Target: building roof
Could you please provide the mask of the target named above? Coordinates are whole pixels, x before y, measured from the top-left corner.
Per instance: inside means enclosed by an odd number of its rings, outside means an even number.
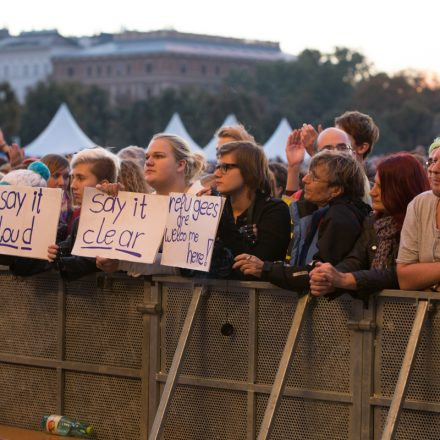
[[[104,57],[115,57],[144,54],[175,54],[223,58],[231,58],[266,61],[287,60],[293,60],[294,56],[286,54],[281,51],[278,43],[249,40],[182,33],[175,31],[154,31],[156,32],[140,33],[133,32],[116,36],[113,41],[88,47],[76,53],[60,54],[55,58],[60,59],[66,58],[70,59]]]
[[[36,156],[40,157],[46,154],[52,153],[59,154],[71,154],[76,152],[85,148],[91,148],[97,145],[92,140],[88,138],[78,125],[69,110],[66,104],[62,103],[57,112],[47,127],[35,140],[25,147],[25,154],[29,156]]]
[[[68,47],[77,46],[77,44],[73,41],[60,35],[56,30],[45,30],[41,31],[22,32],[17,36],[9,36],[0,40],[0,51],[8,51],[36,49],[44,48],[45,49],[50,49],[54,47],[64,46]]]

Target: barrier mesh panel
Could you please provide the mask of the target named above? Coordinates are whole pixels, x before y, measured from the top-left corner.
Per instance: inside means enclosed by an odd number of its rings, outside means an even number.
[[[56,358],[57,352],[56,332],[58,319],[57,313],[58,279],[54,277],[45,276],[20,279],[7,274],[0,274],[0,349],[2,353],[16,354],[28,356],[51,358]]]
[[[291,387],[350,393],[351,368],[350,335],[347,323],[352,311],[353,301],[350,297],[342,297],[330,302],[324,298],[314,299],[309,306],[287,383]],[[259,296],[258,331],[258,358],[257,381],[264,383],[273,383],[274,379],[290,327],[297,302],[297,294],[288,294],[282,295],[264,291]]]
[[[378,360],[381,364],[377,366],[376,373],[379,377],[377,393],[390,398],[393,394],[414,320],[416,309],[415,301],[405,302],[387,299],[381,303],[381,315],[382,319],[379,326],[378,339]],[[435,310],[429,313],[423,331],[416,359],[413,367],[406,398],[421,401],[440,402],[440,370],[432,367],[440,363],[440,314]]]
[[[421,439],[426,440],[438,440],[440,437],[440,414],[429,412],[404,409],[400,417],[396,433],[393,439],[398,440],[417,440]],[[375,413],[376,423],[380,425],[380,433],[376,433],[375,439],[379,440],[385,425],[388,412],[388,408],[379,407],[375,409]]]
[[[297,303],[297,294],[284,292],[280,295],[279,291],[261,290],[258,296],[257,340],[257,383],[272,383],[274,379],[282,353],[288,334]]]
[[[56,370],[0,363],[0,424],[10,425],[28,429],[39,430],[42,416],[45,415],[56,413]]]
[[[65,414],[93,425],[99,440],[139,440],[140,436],[141,392],[141,380],[81,373],[65,372],[64,410]]]
[[[192,335],[189,344],[188,354],[184,362],[181,374],[224,379],[246,381],[248,373],[249,303],[249,298],[247,290],[210,288],[209,293],[203,297]],[[165,322],[163,351],[164,369],[168,373],[192,295],[192,288],[170,287],[163,290],[166,295],[166,310],[162,320]],[[234,331],[232,335],[226,336],[221,333],[222,325],[228,322],[233,325]]]
[[[236,391],[212,389],[179,385],[176,389],[162,439],[173,440],[246,440],[246,411],[247,395]]]
[[[350,406],[343,403],[319,401],[300,398],[287,397],[283,397],[281,401],[270,440],[277,440],[293,439],[308,440],[345,440],[349,438]],[[257,402],[256,406],[257,416],[257,434],[259,431],[266,407],[268,398],[268,395],[257,395]]]
[[[66,300],[66,323],[65,356],[66,360],[134,368],[141,368],[142,332],[142,315],[136,310],[136,306],[143,302],[144,285],[143,280],[132,280],[128,279],[114,279],[112,288],[97,288],[95,279],[81,280],[68,284]]]
[[[416,308],[414,302],[403,302],[387,298],[384,300],[379,300],[378,315],[378,326],[376,336],[376,366],[375,370],[376,378],[376,394],[388,397],[393,395],[404,356],[415,315]]]

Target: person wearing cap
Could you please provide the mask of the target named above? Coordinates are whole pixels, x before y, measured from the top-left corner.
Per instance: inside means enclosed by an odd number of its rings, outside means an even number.
[[[408,207],[401,234],[401,238],[397,261],[397,272],[400,288],[406,290],[428,290],[439,291],[440,275],[440,155],[440,137],[437,137],[429,147],[429,157],[427,164],[428,173],[431,189],[415,197]]]

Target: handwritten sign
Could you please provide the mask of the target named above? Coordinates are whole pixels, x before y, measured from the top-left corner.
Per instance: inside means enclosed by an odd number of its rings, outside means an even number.
[[[47,259],[47,250],[49,245],[55,243],[62,201],[62,189],[56,189],[10,186],[0,186],[0,253],[8,255],[21,256],[40,259]]]
[[[163,251],[161,263],[162,265],[193,269],[203,271],[209,271],[210,267],[214,243],[220,218],[224,204],[224,199],[220,197],[208,196],[198,197],[187,194],[171,193],[169,197],[168,215],[164,237]]]
[[[152,263],[154,259],[162,240],[167,214],[168,197],[148,194],[125,192],[120,192],[117,197],[110,196],[93,188],[85,188],[78,231],[72,254],[89,257],[99,256],[116,259],[146,263]]]

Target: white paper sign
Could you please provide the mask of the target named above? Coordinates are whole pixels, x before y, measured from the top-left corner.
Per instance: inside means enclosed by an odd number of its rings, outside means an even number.
[[[119,192],[117,197],[110,196],[93,188],[85,188],[82,205],[78,231],[72,254],[81,256],[92,257],[100,256],[115,259],[146,263],[152,263],[154,259],[162,240],[168,209],[168,197],[148,194],[127,192]]]
[[[209,271],[210,267],[214,243],[220,218],[224,204],[224,197],[206,196],[198,197],[194,195],[175,193],[171,193],[169,197],[168,215],[164,237],[163,250],[161,263],[162,265],[193,269],[201,271]]]
[[[62,189],[57,189],[0,185],[0,254],[20,256],[47,260],[48,245],[55,244],[62,200]]]

